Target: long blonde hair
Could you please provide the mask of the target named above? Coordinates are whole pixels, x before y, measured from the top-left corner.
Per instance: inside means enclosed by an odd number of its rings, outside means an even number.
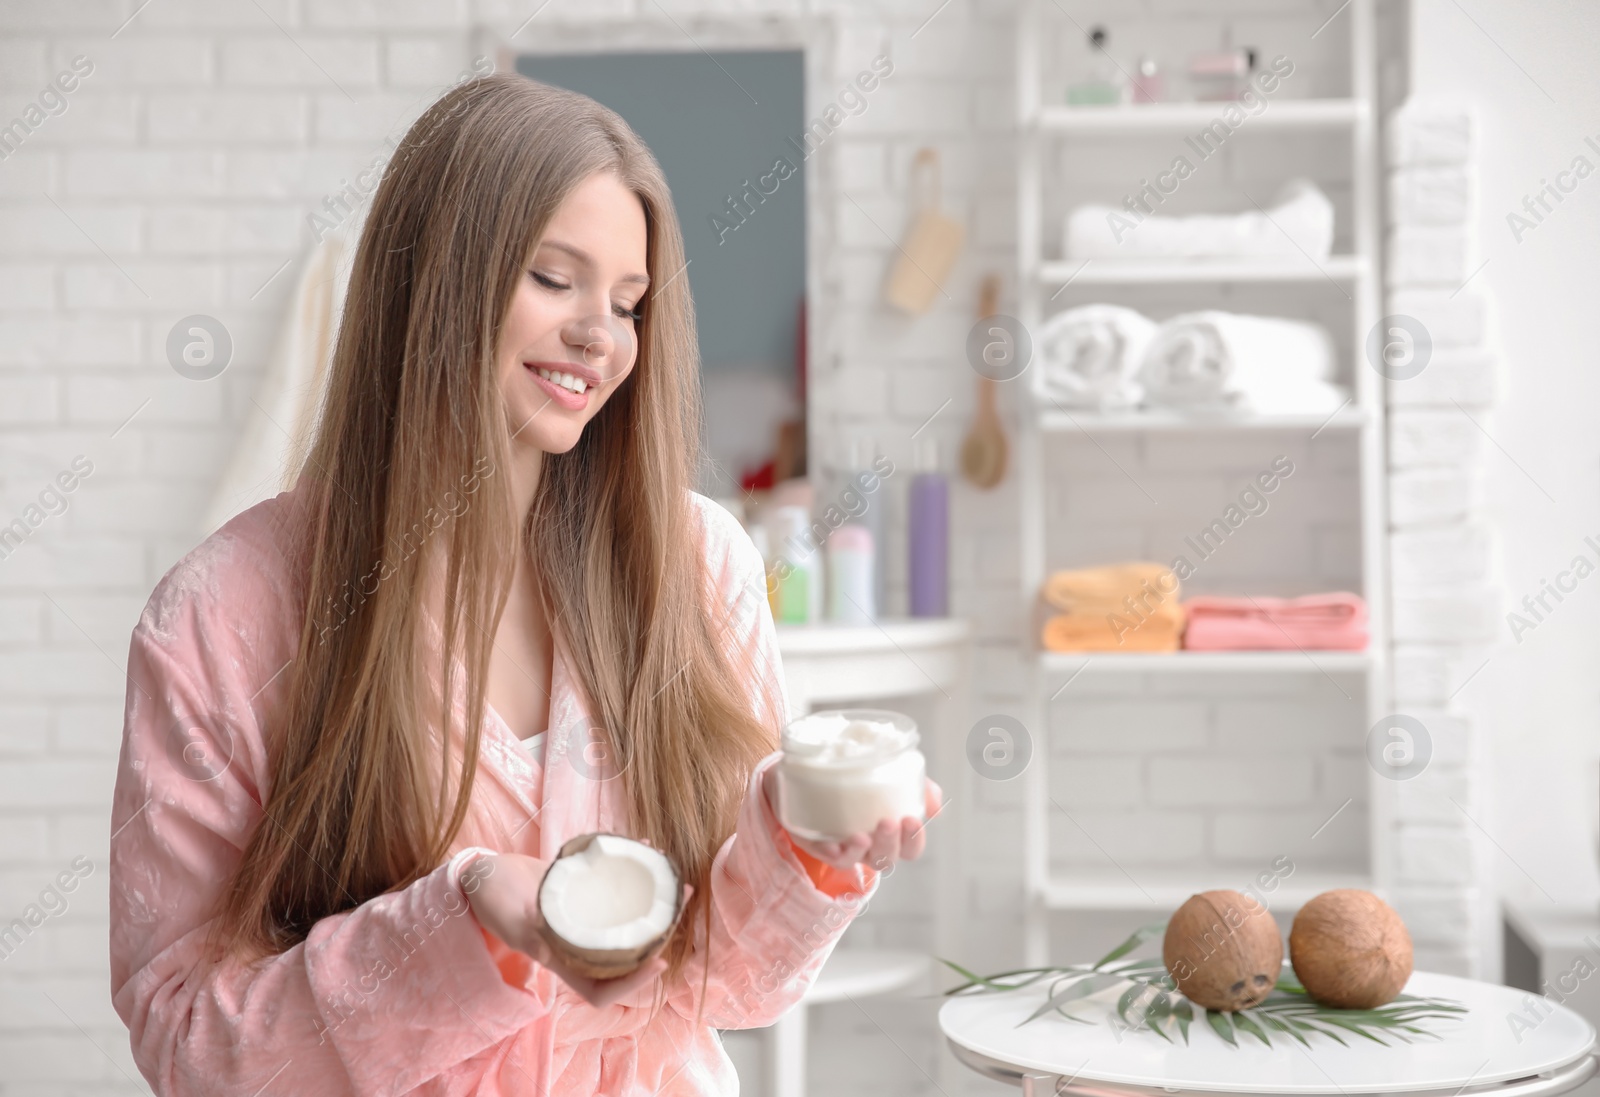
[[[631,830],[669,855],[696,891],[667,953],[673,976],[684,968],[695,922],[709,925],[711,860],[731,832],[752,766],[775,745],[782,700],[768,695],[758,711],[748,668],[733,666],[723,644],[723,605],[701,557],[690,491],[698,460],[700,405],[697,347],[680,233],[665,178],[647,148],[616,114],[583,96],[507,75],[477,80],[449,91],[416,121],[378,187],[357,251],[322,419],[299,484],[307,499],[304,619],[280,727],[270,729],[271,780],[265,810],[219,911],[218,938],[228,951],[267,955],[304,939],[316,921],[424,877],[442,862],[469,814],[493,636],[508,595],[516,551],[537,550],[537,587],[623,780]],[[508,475],[510,436],[495,367],[496,338],[530,253],[564,197],[598,171],[617,174],[646,211],[649,294],[639,323],[636,367],[566,453],[545,455],[536,495],[520,534],[512,525]],[[464,701],[464,758],[436,751],[428,721],[448,718],[457,695]],[[424,603],[440,594],[443,651],[428,641]],[[466,507],[449,507],[471,480],[479,497]]]

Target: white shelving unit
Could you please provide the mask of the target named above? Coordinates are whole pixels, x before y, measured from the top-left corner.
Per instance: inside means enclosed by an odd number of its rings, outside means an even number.
[[[1179,875],[1141,872],[1137,881],[1114,871],[1077,874],[1072,879],[1047,882],[1043,895],[1046,907],[1054,911],[1152,910],[1172,911],[1200,889],[1196,879]],[[1320,874],[1298,874],[1282,883],[1267,897],[1272,905],[1295,910],[1317,894],[1334,888],[1370,888],[1371,880],[1361,875],[1324,873]]]
[[[1297,415],[1287,414],[1232,416],[1195,416],[1157,410],[1123,413],[1099,413],[1080,411],[1050,410],[1037,412],[1036,421],[1044,433],[1078,431],[1089,433],[1128,431],[1146,432],[1179,431],[1190,432],[1303,429],[1313,431],[1359,429],[1365,422],[1364,412],[1352,404],[1329,415]]]
[[[1041,106],[1037,114],[1038,129],[1051,133],[1190,133],[1202,128],[1217,115],[1216,103],[1159,103],[1115,107],[1083,108],[1064,106]],[[1256,130],[1275,129],[1301,130],[1319,128],[1343,128],[1369,116],[1367,101],[1352,98],[1287,101],[1273,104],[1273,109],[1251,119],[1250,126]]]
[[[1021,498],[1021,565],[1025,666],[1024,724],[1047,730],[1047,698],[1075,675],[1194,673],[1353,676],[1364,684],[1366,724],[1349,728],[1354,744],[1385,714],[1388,695],[1387,507],[1383,389],[1377,374],[1356,360],[1351,366],[1352,402],[1331,416],[1192,417],[1162,412],[1101,414],[1037,408],[1025,397],[1017,448]],[[1370,642],[1367,652],[1274,652],[1135,654],[1066,654],[1041,652],[1033,610],[1047,572],[1044,443],[1051,434],[1115,432],[1213,432],[1263,430],[1354,433],[1359,459],[1362,591],[1370,610]],[[1315,132],[1348,137],[1351,152],[1353,216],[1350,252],[1321,260],[1112,262],[1044,259],[1043,166],[1046,150],[1077,136],[1123,135],[1131,139],[1196,132],[1218,114],[1219,103],[1183,103],[1103,107],[1046,106],[1041,92],[1041,42],[1049,7],[1038,0],[1024,0],[1019,9],[1016,44],[1018,131],[1018,319],[1035,330],[1062,287],[1304,283],[1309,294],[1320,284],[1351,299],[1353,357],[1360,358],[1367,332],[1380,316],[1373,0],[1352,0],[1346,16],[1350,19],[1349,98],[1279,101],[1250,120],[1251,132]],[[1142,872],[1138,881],[1114,867],[1068,875],[1053,873],[1050,852],[1049,746],[1041,742],[1025,775],[1023,831],[1026,963],[1047,963],[1049,916],[1053,912],[1173,909],[1195,891],[1219,885],[1216,878]],[[1392,873],[1386,835],[1393,820],[1392,786],[1373,775],[1368,781],[1368,874],[1296,873],[1273,894],[1274,906],[1290,911],[1318,892],[1335,887],[1366,887],[1382,893]]]
[[[1371,269],[1364,255],[1334,255],[1315,262],[1302,257],[1250,262],[1229,260],[1144,262],[1113,262],[1090,260],[1044,262],[1037,267],[1036,281],[1043,285],[1142,285],[1180,284],[1310,282],[1316,281],[1351,282],[1365,278]]]
[[[1146,673],[1150,672],[1225,673],[1254,674],[1280,672],[1366,673],[1373,664],[1370,652],[1318,651],[1305,652],[1277,651],[1206,652],[1178,651],[1169,653],[1077,653],[1039,652],[1037,662],[1051,676],[1074,673],[1092,667],[1098,672]]]

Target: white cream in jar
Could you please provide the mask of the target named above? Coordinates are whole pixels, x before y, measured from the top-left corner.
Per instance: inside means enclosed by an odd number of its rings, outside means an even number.
[[[886,710],[858,709],[821,711],[792,721],[782,736],[783,757],[778,765],[778,813],[781,823],[794,835],[815,840],[838,841],[858,833],[871,833],[882,820],[925,819],[926,760],[918,748],[919,738],[915,723],[906,715]]]

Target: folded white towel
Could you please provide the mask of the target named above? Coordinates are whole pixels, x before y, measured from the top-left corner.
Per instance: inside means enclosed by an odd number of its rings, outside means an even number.
[[[1042,325],[1035,344],[1038,366],[1032,373],[1033,393],[1042,403],[1107,410],[1131,408],[1139,403],[1142,393],[1135,377],[1156,325],[1137,311],[1116,305],[1095,304],[1057,312]]]
[[[1345,403],[1347,392],[1328,382],[1333,374],[1333,344],[1326,330],[1317,324],[1280,318],[1204,311],[1178,315],[1162,324],[1149,343],[1138,377],[1150,404],[1199,410],[1208,409],[1288,414],[1332,413]]]
[[[1159,259],[1260,258],[1309,255],[1315,261],[1331,254],[1335,216],[1331,202],[1312,182],[1298,179],[1285,186],[1266,213],[1255,209],[1231,215],[1162,216],[1102,205],[1084,205],[1073,210],[1067,217],[1064,251],[1067,258],[1124,261]]]

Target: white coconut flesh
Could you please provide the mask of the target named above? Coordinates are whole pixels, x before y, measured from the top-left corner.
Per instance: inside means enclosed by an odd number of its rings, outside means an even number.
[[[547,926],[568,945],[587,952],[630,952],[650,945],[670,931],[677,911],[679,886],[676,874],[665,855],[641,843],[614,835],[595,835],[585,848],[562,857],[551,865],[540,891],[540,910]]]

